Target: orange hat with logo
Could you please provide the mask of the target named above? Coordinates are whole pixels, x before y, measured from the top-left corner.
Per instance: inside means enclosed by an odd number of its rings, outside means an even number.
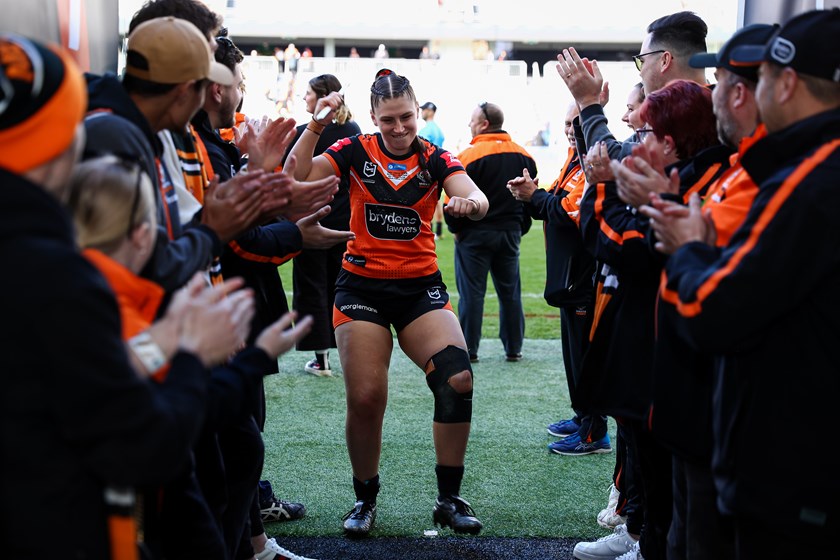
[[[87,107],[87,93],[82,73],[68,53],[53,45],[47,46],[21,36],[0,33],[0,147],[0,166],[14,173],[21,174],[55,159],[70,147]]]

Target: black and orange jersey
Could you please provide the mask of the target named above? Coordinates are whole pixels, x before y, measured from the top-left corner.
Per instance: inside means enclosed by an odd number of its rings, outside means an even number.
[[[396,156],[386,151],[380,134],[362,134],[337,141],[323,153],[339,176],[349,174],[350,182],[349,186],[351,213],[350,228],[357,237],[349,242],[344,257],[343,269],[362,276],[386,279],[423,277],[438,271],[434,237],[430,224],[446,178],[465,171],[458,159],[452,154],[423,140],[425,166],[421,165],[420,156],[416,151],[404,156]]]

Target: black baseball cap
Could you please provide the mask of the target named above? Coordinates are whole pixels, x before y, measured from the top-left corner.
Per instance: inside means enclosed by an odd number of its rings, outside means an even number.
[[[757,44],[737,47],[730,55],[730,62],[734,65],[754,66],[766,61],[789,67],[800,73],[835,82],[840,82],[840,9],[834,8],[830,10],[812,10],[794,17],[781,27],[777,33],[764,44]]]
[[[699,53],[692,56],[689,60],[689,65],[694,68],[704,68],[708,67],[723,68],[756,83],[758,79],[756,66],[733,65],[730,60],[731,53],[737,46],[765,44],[779,28],[779,25],[761,24],[753,24],[744,27],[735,32],[717,53]]]
[[[433,111],[434,112],[436,112],[437,108],[435,104],[431,102],[427,102],[420,106],[420,109],[429,109]]]

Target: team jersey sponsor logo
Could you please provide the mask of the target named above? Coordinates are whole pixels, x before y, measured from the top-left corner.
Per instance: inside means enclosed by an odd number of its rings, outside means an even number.
[[[387,165],[387,169],[390,171],[406,171],[407,167],[407,165],[394,163],[392,162]]]
[[[398,185],[404,181],[408,178],[409,174],[408,172],[404,172],[398,175],[396,175],[390,172],[386,171],[385,176],[393,183]]]
[[[348,263],[363,267],[366,266],[366,258],[362,256],[347,254],[344,258]]]
[[[444,152],[440,155],[446,162],[447,168],[458,167],[463,167],[461,163],[455,155],[449,152]]]
[[[421,219],[417,211],[411,208],[365,203],[365,214],[366,224],[369,234],[377,239],[404,241],[414,240],[420,232]]]
[[[371,313],[378,314],[378,310],[369,306],[364,305],[355,303],[349,304],[340,306],[339,309],[342,312],[358,310],[365,311]]]
[[[339,139],[327,149],[334,151],[339,151],[343,147],[349,145],[351,142],[351,137]]]

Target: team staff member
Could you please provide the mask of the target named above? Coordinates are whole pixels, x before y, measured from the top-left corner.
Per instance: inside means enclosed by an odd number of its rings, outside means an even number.
[[[742,165],[760,187],[743,224],[722,249],[709,244],[709,226],[700,216],[699,202],[692,203],[693,228],[686,231],[666,266],[668,292],[672,292],[681,330],[697,348],[720,355],[715,383],[713,472],[721,511],[734,519],[736,558],[832,557],[839,523],[835,508],[840,491],[836,476],[840,463],[834,455],[780,454],[768,462],[761,450],[780,441],[794,441],[802,449],[818,448],[823,440],[818,431],[777,424],[771,436],[760,429],[778,418],[779,410],[821,426],[833,421],[840,380],[834,345],[840,334],[836,319],[840,304],[836,287],[840,281],[840,240],[835,226],[840,194],[836,188],[840,153],[840,10],[812,10],[790,20],[764,45],[741,46],[732,51],[731,62],[739,65],[760,63],[755,100],[768,134],[743,154]],[[654,223],[659,225],[667,216],[656,213]]]
[[[627,428],[624,432],[630,451],[628,462],[633,470],[633,481],[638,484],[644,518],[641,541],[632,543],[639,535],[617,530],[610,539],[578,543],[573,551],[576,558],[598,557],[605,549],[621,543],[621,554],[639,548],[643,558],[657,560],[665,557],[666,538],[671,520],[671,456],[660,442],[651,436],[646,423],[651,397],[656,300],[663,259],[653,254],[648,243],[650,233],[646,220],[620,198],[622,184],[597,178],[611,175],[606,144],[601,142],[590,148],[586,159],[592,185],[586,190],[581,205],[581,229],[584,242],[596,258],[596,295],[587,350],[573,404],[621,419]],[[703,158],[694,156],[719,148],[710,90],[689,80],[675,80],[666,87],[647,96],[639,112],[647,127],[637,131],[642,141],[636,152],[648,152],[651,160],[662,162],[668,170],[678,169],[683,181],[679,197],[705,190],[728,166],[728,156]]]
[[[444,215],[450,231],[455,235],[455,276],[459,294],[458,315],[467,345],[471,361],[477,362],[488,273],[491,274],[499,302],[500,319],[499,335],[504,347],[507,361],[520,361],[525,324],[521,296],[521,282],[519,268],[519,250],[522,236],[530,228],[531,218],[520,201],[516,200],[507,189],[507,182],[521,174],[523,169],[527,169],[531,176],[537,176],[536,163],[524,148],[513,141],[508,133],[503,130],[504,116],[502,109],[496,104],[484,102],[473,109],[469,124],[472,136],[471,145],[458,156],[467,173],[490,200],[490,210],[481,222]]]
[[[577,151],[573,123],[578,114],[577,104],[572,103],[568,108],[565,120],[565,131],[570,145],[565,163],[558,177],[548,190],[541,190],[525,169],[522,176],[508,182],[508,188],[515,198],[526,203],[526,209],[533,218],[543,220],[546,250],[546,276],[545,299],[548,304],[560,308],[562,353],[570,396],[574,395],[587,341],[586,325],[594,291],[592,279],[595,267],[594,260],[583,244],[579,228],[580,206],[587,180]],[[599,448],[579,445],[581,441],[598,441],[607,435],[607,420],[605,416],[588,414],[581,410],[575,410],[575,416],[547,426],[549,434],[563,438],[548,445],[549,450],[555,453],[572,456],[610,451],[609,445]]]
[[[723,560],[734,557],[734,544],[716,505],[717,496],[711,471],[713,431],[712,426],[712,406],[714,390],[714,355],[699,351],[679,334],[679,319],[673,307],[675,299],[666,293],[661,295],[657,304],[657,331],[654,364],[653,399],[649,423],[655,436],[673,451],[673,516],[668,539],[671,558],[713,558]],[[711,186],[704,200],[704,208],[714,224],[715,245],[724,247],[743,221],[759,189],[740,162],[749,147],[766,134],[764,127],[759,127],[759,117],[755,94],[758,77],[756,67],[731,65],[730,55],[737,46],[766,41],[779,27],[766,24],[754,24],[742,28],[731,37],[719,52],[694,55],[690,60],[691,65],[715,67],[716,85],[712,94],[713,109],[717,118],[718,137],[723,144],[740,151],[731,156],[732,166]],[[618,181],[624,185],[624,191],[649,201],[651,192],[664,192],[655,183],[668,183],[669,179],[640,160],[633,160],[645,173],[634,172],[627,165],[613,164]],[[668,255],[675,250],[659,239],[656,247]],[[675,208],[686,208],[677,202],[672,202]],[[640,210],[647,214],[650,205]]]
[[[482,527],[468,503],[459,496],[472,412],[472,372],[466,345],[437,264],[431,220],[442,189],[451,197],[446,212],[455,217],[483,218],[488,210],[488,200],[467,175],[457,158],[417,136],[418,103],[408,79],[385,69],[379,71],[371,88],[371,118],[381,132],[342,139],[317,158],[311,158],[317,139],[343,100],[337,92],[318,100],[316,111],[328,106],[333,110],[322,122],[312,120],[291,153],[298,159],[297,178],[311,180],[337,174],[350,176],[351,228],[357,237],[349,242],[336,292],[334,323],[347,394],[346,436],[357,502],[345,518],[344,531],[351,535],[366,535],[375,521],[383,420],[388,395],[388,371],[393,345],[391,326],[395,328],[401,349],[423,370],[435,398],[433,430],[437,462],[436,471],[439,494],[434,507],[434,522],[461,532],[478,533]]]

